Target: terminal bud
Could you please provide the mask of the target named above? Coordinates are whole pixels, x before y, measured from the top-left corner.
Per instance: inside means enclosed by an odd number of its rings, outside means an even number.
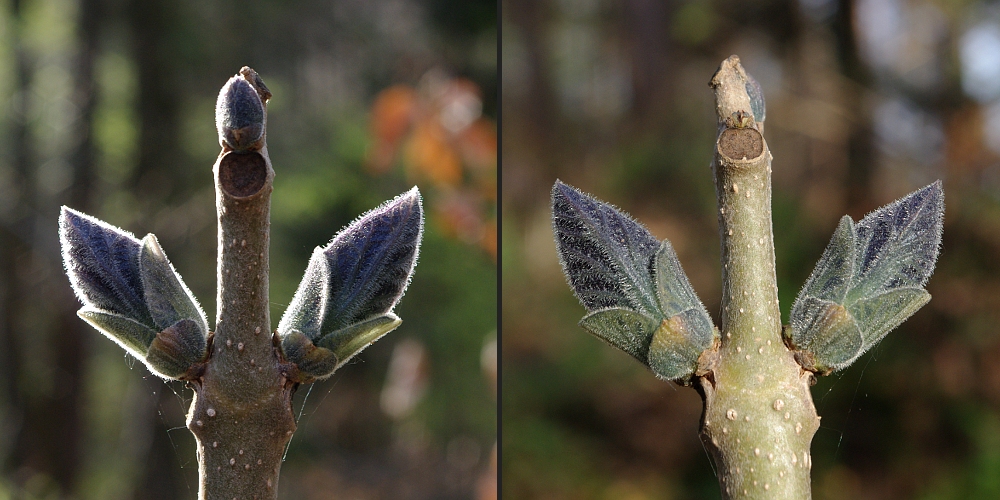
[[[245,67],[240,73],[230,79],[221,89],[216,106],[216,122],[221,144],[234,150],[242,152],[260,149],[265,129],[265,113],[264,104],[270,95],[260,78],[252,69]]]

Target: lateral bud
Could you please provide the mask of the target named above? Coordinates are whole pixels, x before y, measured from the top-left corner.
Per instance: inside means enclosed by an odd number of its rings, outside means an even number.
[[[304,383],[317,378],[323,378],[333,373],[338,365],[337,358],[329,349],[318,347],[300,331],[292,330],[289,334],[282,338],[281,343],[282,350],[287,360],[295,364],[300,374],[296,382]]]
[[[147,366],[152,370],[168,378],[186,380],[197,364],[205,359],[207,352],[207,344],[206,339],[199,325],[191,319],[182,319],[158,333],[150,345],[145,358]]]
[[[83,306],[77,313],[80,317],[146,364],[153,373],[166,378],[188,378],[190,370],[207,356],[208,328],[205,313],[170,262],[154,236],[150,234],[140,241],[131,234],[85,214],[63,207],[60,220],[60,238],[65,266],[72,286]]]
[[[417,257],[423,229],[422,207],[418,190],[414,187],[408,192],[363,215],[336,235],[328,245],[315,250],[292,302],[279,323],[277,333],[285,359],[296,365],[301,381],[325,378],[369,345],[399,326],[401,319],[392,312],[408,285]]]

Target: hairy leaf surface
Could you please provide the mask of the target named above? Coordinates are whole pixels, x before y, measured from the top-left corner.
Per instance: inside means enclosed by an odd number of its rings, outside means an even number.
[[[326,335],[319,341],[318,346],[328,349],[337,357],[337,367],[341,366],[365,348],[400,325],[402,320],[390,311],[364,321],[359,322]]]
[[[553,226],[562,267],[574,292],[588,310],[593,311],[614,307],[638,311],[652,317],[660,315],[652,271],[653,259],[660,244],[645,227],[611,205],[597,200],[558,180],[552,190]]]
[[[131,234],[80,212],[63,207],[60,222],[60,237],[64,265],[76,295],[84,305],[111,312],[131,319],[149,327],[156,328],[146,304],[139,267],[140,242]]]
[[[808,368],[823,372],[841,369],[847,366],[930,300],[930,296],[923,288],[933,271],[941,242],[943,210],[943,193],[939,181],[866,215],[856,226],[847,215],[842,218],[829,245],[796,300],[791,313],[790,341],[795,348],[810,353],[815,365]]]
[[[664,379],[677,379],[688,375],[694,371],[701,353],[712,346],[717,333],[710,316],[691,286],[669,241],[664,239],[656,256],[656,279],[658,300],[664,321],[655,333],[649,345],[648,364],[652,370]]]
[[[174,378],[184,373],[190,365],[203,359],[206,353],[207,321],[204,312],[172,266],[153,235],[147,235],[141,242],[129,233],[82,213],[63,207],[60,222],[60,235],[64,264],[74,291],[84,306],[78,315],[145,363],[153,373],[169,378]],[[167,343],[160,343],[171,352],[160,353],[155,341],[159,335],[168,330]],[[159,351],[151,354],[151,348]],[[162,360],[170,360],[165,366]]]
[[[220,91],[216,105],[216,125],[221,141],[238,151],[242,151],[257,142],[264,133],[264,107],[257,92],[243,76],[238,74],[227,81]]]
[[[279,322],[278,333],[285,336],[295,329],[310,340],[318,339],[321,335],[323,316],[328,297],[327,286],[329,279],[328,265],[322,248],[316,247],[308,263],[305,273],[292,301]]]
[[[940,246],[944,205],[941,185],[938,181],[868,215],[856,225],[856,267],[848,300],[858,300],[903,287],[923,287],[933,272]]]
[[[580,321],[580,325],[589,332],[611,345],[620,349],[646,364],[648,355],[651,336],[659,321],[645,314],[622,308],[610,308],[589,313]]]
[[[556,241],[564,271],[571,287],[590,313],[581,320],[581,326],[599,338],[631,355],[645,364],[661,378],[673,380],[686,378],[694,372],[701,353],[712,346],[717,334],[710,317],[691,286],[669,241],[658,243],[646,228],[616,208],[557,181],[552,191],[553,221]]]
[[[184,319],[192,320],[196,325],[202,338],[207,337],[208,329],[206,314],[167,258],[154,235],[148,234],[143,240],[139,259],[141,279],[147,307],[158,330],[163,330]]]
[[[702,310],[692,308],[662,321],[653,332],[649,347],[648,358],[648,365],[659,377],[668,380],[682,379],[692,374],[697,368],[699,358],[702,353],[713,345],[716,334],[710,319]]]
[[[323,327],[324,334],[343,328],[391,310],[402,296],[410,280],[417,258],[423,227],[422,207],[419,192],[414,188],[408,192],[362,216],[337,235],[324,251],[329,271],[329,297],[324,314]]]
[[[156,337],[147,350],[145,362],[154,372],[169,378],[181,378],[197,363],[205,358],[207,346],[207,340],[201,325],[195,320],[188,318],[183,318],[157,333]]]
[[[400,320],[390,312],[405,291],[415,266],[423,229],[422,207],[419,192],[415,187],[408,192],[363,215],[335,236],[327,246],[315,250],[291,304],[279,322],[278,333],[282,338],[289,338],[286,354],[292,362],[299,362],[292,358],[300,353],[318,356],[315,350],[303,348],[301,338],[289,339],[294,331],[316,345],[324,348],[338,360],[334,365],[310,358],[308,366],[339,366],[372,342],[397,326]],[[315,377],[327,377],[330,373],[308,373]],[[384,322],[378,318],[393,318]]]
[[[77,315],[83,319],[138,358],[143,359],[149,346],[156,336],[156,331],[146,325],[121,315],[92,307],[86,306],[77,311]]]

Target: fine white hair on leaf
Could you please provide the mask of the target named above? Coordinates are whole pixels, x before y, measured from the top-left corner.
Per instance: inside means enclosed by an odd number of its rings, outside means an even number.
[[[249,82],[241,75],[236,75],[228,80],[220,91],[216,105],[216,125],[221,142],[228,145],[237,151],[244,150],[258,141],[264,135],[265,119],[264,107],[257,92]]]
[[[207,316],[195,297],[167,257],[153,234],[148,234],[142,241],[142,249],[139,260],[141,276],[147,306],[158,328],[162,330],[183,319],[190,319],[197,324],[203,336],[208,336]]]
[[[153,322],[145,302],[139,269],[140,241],[132,234],[95,218],[63,206],[60,221],[60,238],[64,266],[75,293],[83,304],[116,313],[136,320],[152,327]]]
[[[316,248],[293,299],[279,323],[278,335],[296,344],[287,346],[286,353],[307,353],[300,347],[302,339],[289,337],[297,331],[318,346],[326,346],[339,360],[338,366],[398,324],[398,318],[383,321],[376,318],[396,318],[391,312],[409,285],[417,260],[423,233],[423,209],[419,189],[414,188],[361,215],[341,231],[326,246]],[[330,373],[309,373],[318,378]],[[297,363],[304,360],[289,359]]]
[[[691,286],[669,241],[660,242],[643,226],[618,208],[594,198],[557,180],[552,190],[553,228],[561,264],[571,288],[590,313],[579,322],[583,328],[609,344],[631,355],[648,366],[658,377],[669,380],[685,379],[695,372],[700,354],[713,345],[717,332],[706,310]]]
[[[842,218],[830,242],[792,307],[790,318],[789,341],[798,349],[810,353],[815,366],[808,367],[822,372],[841,369],[849,365],[930,300],[930,296],[923,288],[933,272],[939,252],[943,227],[944,197],[941,182],[937,181],[867,215],[857,225],[847,216]]]
[[[278,329],[279,335],[286,335],[297,329],[312,341],[320,338],[323,314],[328,296],[327,289],[327,284],[329,277],[327,262],[321,247],[316,247],[308,263],[307,268],[290,304],[279,322]]]
[[[661,243],[644,226],[610,204],[597,200],[557,180],[552,190],[553,227],[561,264],[571,288],[586,308],[591,312],[612,307],[636,310],[654,316],[658,314],[656,292],[652,274],[652,261]]]
[[[60,240],[64,265],[72,287],[83,306],[78,315],[145,363],[153,373],[166,378],[174,378],[184,373],[189,366],[203,358],[208,331],[205,313],[172,265],[152,234],[139,241],[130,233],[82,213],[63,206],[60,219]],[[161,348],[156,348],[156,339],[163,334],[170,336],[171,352],[164,356]]]

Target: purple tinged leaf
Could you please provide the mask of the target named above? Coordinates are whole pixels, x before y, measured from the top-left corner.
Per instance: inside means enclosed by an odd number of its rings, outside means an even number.
[[[849,365],[930,300],[930,296],[923,288],[933,271],[940,248],[944,207],[942,186],[939,181],[872,212],[855,225],[847,216],[842,219],[831,241],[793,306],[790,318],[791,328],[785,332],[792,346],[809,354],[808,358],[818,371],[838,370]]]
[[[78,312],[79,316],[145,363],[153,373],[166,378],[175,378],[182,375],[195,363],[204,358],[206,352],[207,322],[204,313],[167,258],[153,235],[148,235],[140,242],[129,233],[67,207],[63,207],[60,222],[60,234],[64,263],[73,288],[84,307]]]
[[[390,312],[402,296],[411,278],[418,254],[423,228],[422,206],[419,191],[415,187],[408,192],[363,215],[337,234],[329,244],[314,251],[305,274],[290,305],[279,322],[278,331],[283,340],[283,348],[289,360],[298,364],[300,369],[317,378],[328,376],[332,372],[316,373],[308,367],[336,368],[399,324],[400,320]],[[303,338],[324,350],[318,352],[303,342]],[[319,358],[327,355],[336,357],[334,364]]]
[[[410,281],[417,258],[423,230],[422,206],[419,191],[415,187],[408,192],[361,216],[338,234],[323,250],[329,274],[327,285],[328,297],[324,310],[322,332],[326,334],[391,311],[402,296]]]
[[[656,288],[652,272],[653,260],[660,244],[646,228],[610,204],[599,201],[557,180],[552,191],[553,226],[561,264],[570,286],[585,307],[592,312],[609,308],[622,308],[642,313],[650,317],[660,317]]]
[[[155,324],[146,306],[139,265],[140,242],[131,234],[80,212],[63,207],[60,219],[60,236],[64,265],[75,293],[83,304],[129,318],[150,328],[155,328]]]
[[[944,203],[941,182],[938,181],[877,210],[868,215],[857,224],[856,269],[848,301],[871,297],[900,287],[923,287],[933,272],[939,251],[943,226]]]
[[[659,243],[645,227],[614,207],[591,197],[557,180],[552,192],[554,231],[562,265],[571,287],[590,313],[581,320],[580,325],[599,338],[631,355],[648,366],[659,378],[670,380],[685,379],[695,372],[701,353],[712,346],[718,333],[690,284],[670,243],[666,241]]]

